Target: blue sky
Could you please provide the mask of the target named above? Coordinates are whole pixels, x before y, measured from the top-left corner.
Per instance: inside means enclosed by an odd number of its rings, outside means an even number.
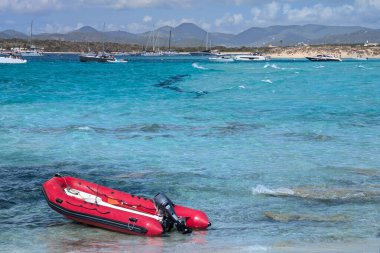
[[[264,27],[272,25],[309,24],[342,25],[357,25],[380,29],[380,0],[294,0],[273,1],[269,0],[0,0],[0,30],[12,29],[26,33],[30,30],[30,21],[34,20],[33,33],[52,32],[64,33],[88,25],[101,30],[105,22],[107,31],[120,30],[136,33],[143,32],[165,25],[176,26],[184,22],[192,22],[206,30],[216,32],[238,33],[253,26]]]

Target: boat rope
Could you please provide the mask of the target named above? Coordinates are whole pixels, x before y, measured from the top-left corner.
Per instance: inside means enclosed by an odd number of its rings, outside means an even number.
[[[119,202],[123,205],[133,208],[143,208],[149,210],[157,210],[154,208],[150,208],[140,204],[132,205],[134,204],[129,204],[126,202],[120,199],[115,198],[103,193],[98,193],[98,190],[96,191],[89,186],[86,187],[92,191],[92,192],[96,193],[96,196],[101,195],[107,198],[109,198],[115,200]],[[132,197],[135,195],[131,195]],[[139,196],[138,198],[140,198]]]
[[[63,176],[62,178],[64,179],[66,186],[68,189],[71,189],[67,182],[65,177]]]
[[[79,207],[90,210],[94,210],[101,214],[109,214],[110,212],[111,211],[102,212],[100,211],[96,208],[92,208],[86,207],[80,204],[80,205],[75,204],[68,201],[65,202],[71,205]],[[88,203],[87,201],[86,203]]]
[[[97,200],[98,205],[126,212],[137,214],[155,219],[159,221],[162,221],[162,217],[155,214],[150,214],[152,213],[145,212],[142,210],[138,210],[127,207],[110,204],[110,203],[102,201],[102,199],[101,198],[91,194],[74,189],[73,188],[70,192],[68,189],[64,189],[64,190],[68,196],[74,197],[81,200],[85,203],[95,204],[95,198],[100,198]],[[75,193],[72,192],[74,191]]]
[[[99,184],[97,184],[96,194],[95,203],[98,207],[99,206],[98,201],[97,203],[98,195]]]

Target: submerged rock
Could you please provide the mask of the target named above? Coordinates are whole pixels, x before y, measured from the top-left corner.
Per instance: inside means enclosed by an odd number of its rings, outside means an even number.
[[[304,214],[291,214],[275,212],[268,211],[264,213],[265,217],[266,217],[272,220],[281,222],[300,221],[324,222],[344,222],[349,220],[348,216],[337,214],[339,215],[334,215],[328,216],[324,215],[322,216],[318,215]]]

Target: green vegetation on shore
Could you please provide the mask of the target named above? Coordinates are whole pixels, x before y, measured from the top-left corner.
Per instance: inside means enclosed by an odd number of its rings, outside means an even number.
[[[259,51],[267,54],[278,55],[313,54],[317,52],[326,53],[348,55],[363,55],[371,57],[376,57],[380,56],[380,47],[366,47],[362,44],[353,44],[349,45],[345,44],[343,45],[320,45],[276,47],[262,47],[258,48],[248,47],[232,47],[216,46],[212,48],[224,52],[250,52]],[[78,42],[54,40],[34,40],[33,43],[37,48],[44,48],[44,52],[73,52],[102,51],[103,46],[101,42]],[[105,50],[108,52],[134,52],[143,50],[143,46],[135,44],[105,42]],[[4,39],[0,41],[0,48],[4,50],[11,50],[11,48],[18,47],[27,48],[29,44],[27,40],[19,39]],[[203,50],[205,49],[201,47],[181,47],[171,49],[180,52],[189,52]],[[162,47],[161,50],[168,50],[168,48]]]

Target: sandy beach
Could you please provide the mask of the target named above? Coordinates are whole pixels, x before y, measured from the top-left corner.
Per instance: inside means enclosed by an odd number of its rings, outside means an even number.
[[[359,57],[366,58],[380,58],[380,47],[367,47],[359,45],[351,46],[321,45],[323,46],[317,46],[283,47],[273,47],[257,48],[256,50],[252,50],[252,52],[258,51],[273,58],[286,58],[297,59],[304,58],[308,56],[314,56],[320,54],[327,54],[336,56],[342,58],[355,58]],[[247,53],[246,51],[244,52],[220,52],[223,54],[243,54]]]
[[[320,46],[315,46],[281,47],[272,47],[254,48],[250,51],[234,51],[224,50],[220,51],[220,54],[232,55],[241,54],[246,54],[252,52],[261,52],[264,54],[269,56],[274,59],[286,58],[289,59],[300,59],[304,58],[308,56],[314,56],[320,54],[327,54],[342,58],[364,58],[373,59],[380,58],[380,47],[367,47],[360,45],[355,45],[351,46],[347,45],[324,45]],[[45,52],[51,54],[79,54],[84,52]],[[185,56],[189,54],[189,52],[179,52],[179,56]],[[135,52],[126,52],[126,56],[129,53],[137,53]]]

